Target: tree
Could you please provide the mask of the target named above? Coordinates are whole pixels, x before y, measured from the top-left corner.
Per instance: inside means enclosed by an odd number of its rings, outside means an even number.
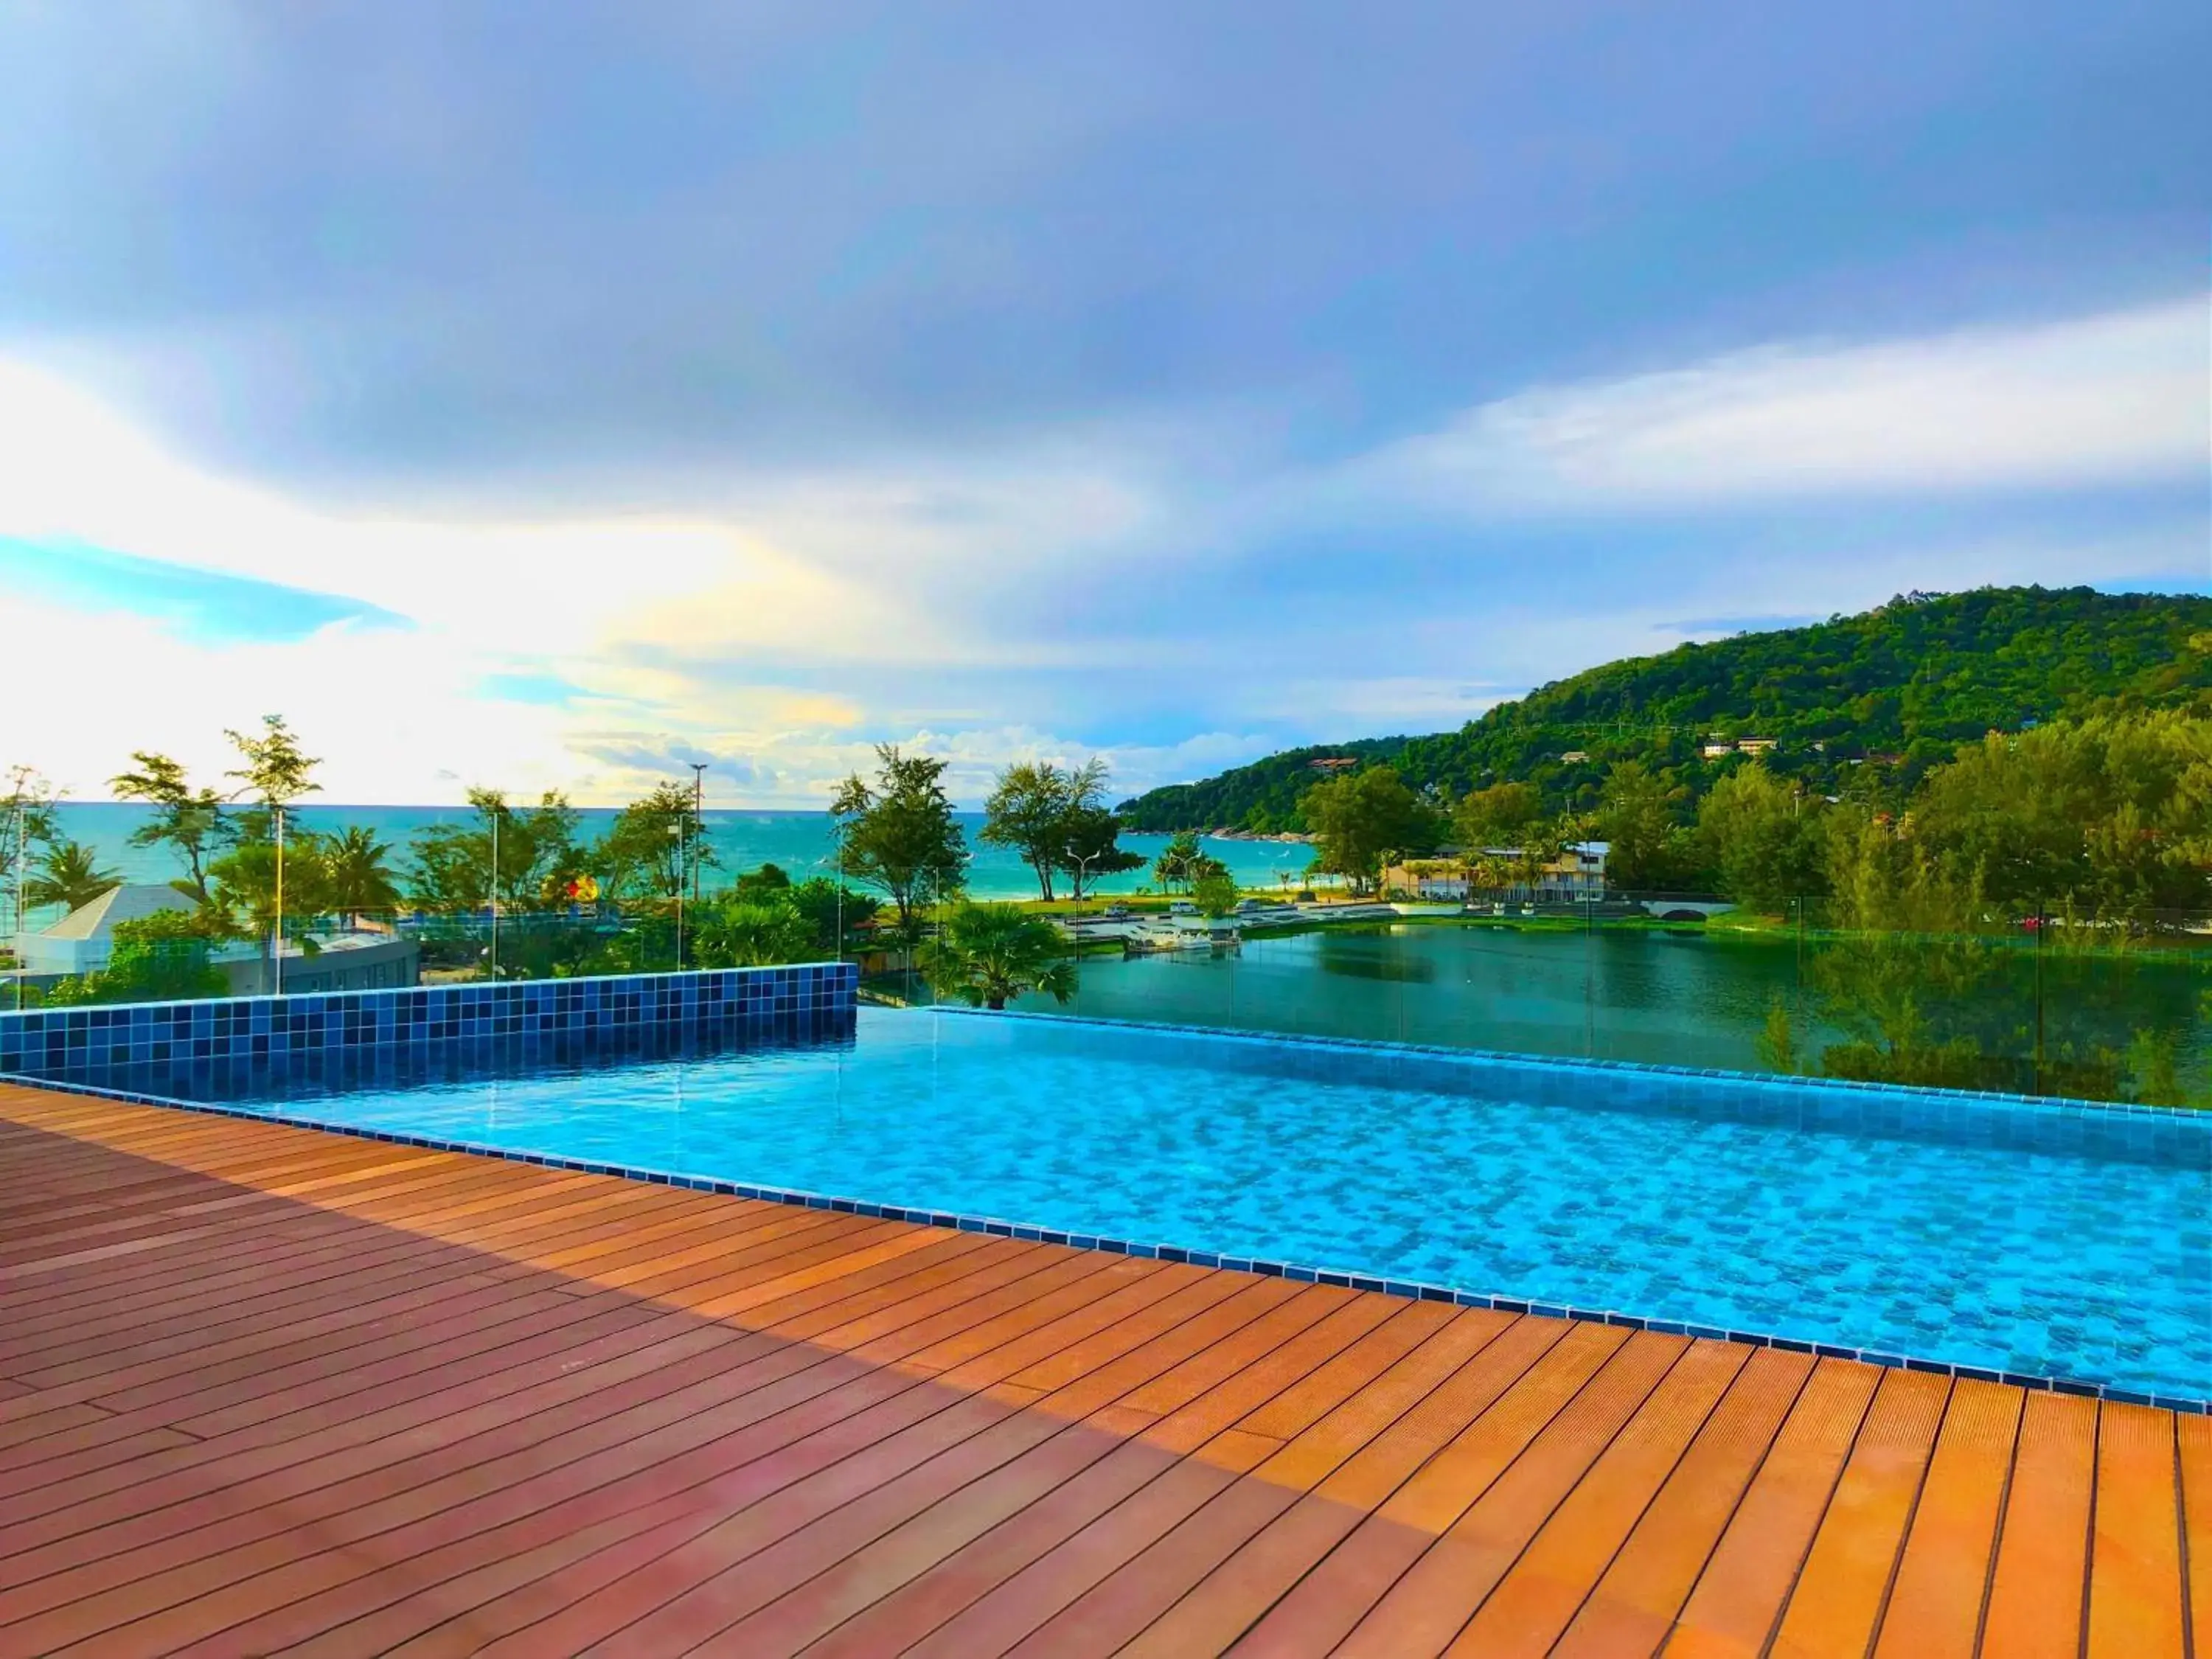
[[[1071,806],[1071,776],[1051,762],[1019,762],[1001,770],[985,804],[986,821],[980,837],[986,842],[1014,849],[1028,862],[1039,882],[1041,896],[1049,902],[1054,897],[1053,878],[1063,846],[1065,818]]]
[[[208,962],[209,938],[204,914],[168,910],[116,924],[109,963],[100,975],[100,1000],[120,1002],[171,1000],[222,995],[228,987],[224,974]]]
[[[897,909],[900,929],[910,930],[917,908],[930,896],[950,896],[964,886],[965,841],[941,781],[946,762],[926,756],[904,756],[896,745],[879,744],[877,775],[872,784],[854,772],[840,787],[830,809],[837,823],[842,872],[886,892]]]
[[[1171,836],[1153,863],[1153,878],[1164,892],[1190,885],[1194,878],[1199,862],[1204,856],[1196,833],[1182,830]]]
[[[312,781],[313,771],[322,762],[303,755],[283,716],[272,714],[263,718],[263,732],[258,736],[229,730],[225,734],[239,752],[243,764],[224,775],[241,781],[239,793],[258,801],[264,812],[278,813],[304,794],[319,792],[321,786]]]
[[[1012,905],[963,905],[945,921],[928,953],[927,969],[933,984],[974,1006],[1000,1010],[1023,994],[1038,991],[1065,1003],[1075,989],[1076,975],[1058,930],[1045,918],[1025,914]]]
[[[1823,889],[1822,839],[1818,819],[1822,803],[1775,776],[1762,764],[1739,767],[1720,778],[1698,808],[1698,833],[1708,866],[1717,872],[1722,892],[1740,902],[1771,913],[1780,912],[1792,898],[1812,895]]]
[[[48,843],[23,885],[24,903],[30,908],[59,904],[72,911],[93,901],[121,884],[117,872],[98,870],[92,849],[73,840],[60,840]]]
[[[57,833],[52,787],[33,767],[19,764],[10,767],[5,775],[8,793],[0,796],[0,890],[9,898],[12,926],[7,930],[10,933],[21,931],[21,918],[12,915],[19,864],[27,864],[30,847],[50,842]]]
[[[223,798],[210,787],[192,787],[180,763],[158,752],[135,751],[136,768],[110,780],[111,791],[120,799],[143,800],[156,808],[154,818],[131,831],[129,843],[137,847],[171,846],[185,864],[188,876],[177,887],[204,904],[209,900],[206,861],[234,839],[232,827],[223,815]]]
[[[1240,888],[1225,864],[1210,857],[1203,858],[1192,884],[1192,895],[1200,911],[1209,917],[1224,917],[1235,910],[1240,898]]]
[[[870,923],[879,908],[879,900],[823,877],[816,877],[789,889],[789,900],[809,924],[813,941],[812,956],[817,959],[839,957],[854,945],[855,932]]]
[[[773,965],[809,960],[815,953],[814,930],[786,891],[764,897],[747,899],[726,893],[702,906],[689,940],[696,965],[702,967],[744,967]]]
[[[1505,781],[1469,793],[1460,800],[1453,811],[1453,831],[1468,854],[1477,856],[1486,848],[1517,847],[1523,835],[1544,817],[1541,794],[1533,785],[1524,781]]]
[[[1308,789],[1299,808],[1315,834],[1321,868],[1344,876],[1356,894],[1370,890],[1380,878],[1385,854],[1419,854],[1431,849],[1441,829],[1437,813],[1403,782],[1395,769],[1383,763],[1340,775]]]
[[[1630,890],[1665,889],[1681,878],[1688,861],[1676,813],[1689,793],[1667,772],[1654,773],[1641,762],[1632,760],[1617,763],[1608,770],[1601,794],[1596,825],[1608,844],[1607,874],[1613,885]]]
[[[1075,808],[1066,819],[1060,866],[1070,875],[1073,898],[1080,902],[1088,887],[1101,877],[1142,868],[1146,862],[1142,856],[1121,848],[1117,841],[1122,825],[1116,815],[1102,806]]]
[[[662,782],[644,797],[623,808],[596,849],[595,857],[605,888],[620,896],[647,896],[671,902],[687,890],[696,867],[720,864],[707,838],[693,790],[676,782]]]
[[[755,901],[765,900],[776,894],[788,891],[793,886],[787,872],[772,862],[765,862],[756,869],[740,873],[733,883],[732,891],[741,898]]]
[[[403,900],[395,878],[386,861],[391,849],[364,826],[349,826],[321,842],[319,848],[330,906],[356,922],[364,912],[391,912],[398,908]]]
[[[434,913],[453,915],[482,909],[496,896],[503,910],[527,910],[534,905],[558,903],[569,882],[582,871],[586,856],[576,840],[577,813],[559,792],[545,792],[536,808],[514,809],[502,791],[472,786],[466,793],[474,819],[431,824],[416,830],[411,844],[409,885],[417,904]]]
[[[323,838],[305,830],[289,836],[282,869],[281,913],[276,845],[272,837],[254,835],[250,821],[239,843],[209,866],[210,905],[223,930],[262,939],[264,961],[274,952],[280,922],[289,932],[301,933],[307,923],[333,910]],[[310,939],[302,945],[308,955],[319,949]]]
[[[1960,749],[1953,762],[1929,770],[1911,804],[1915,835],[1956,869],[1974,871],[1990,898],[2020,908],[2070,901],[2112,916],[2163,909],[2198,909],[2212,903],[2212,719],[2180,710],[2111,712],[2014,734],[1995,733]]]

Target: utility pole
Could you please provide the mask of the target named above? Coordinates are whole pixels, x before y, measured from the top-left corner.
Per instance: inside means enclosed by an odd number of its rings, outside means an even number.
[[[26,932],[24,915],[25,855],[25,836],[27,822],[24,809],[19,799],[15,809],[15,934],[10,952],[14,959],[16,1011],[20,1013],[23,1008],[27,966],[20,955]]]
[[[273,973],[273,995],[283,995],[283,957],[284,808],[279,804],[273,808],[275,838],[275,933],[272,956]]]
[[[711,763],[690,763],[695,773],[695,799],[694,808],[695,834],[703,835],[703,773]],[[700,899],[700,873],[698,862],[695,860],[691,869],[692,900],[696,908]]]
[[[675,885],[676,927],[674,969],[678,972],[682,971],[683,956],[685,860],[688,854],[686,826],[681,820],[670,826],[670,832],[678,842],[678,879]]]

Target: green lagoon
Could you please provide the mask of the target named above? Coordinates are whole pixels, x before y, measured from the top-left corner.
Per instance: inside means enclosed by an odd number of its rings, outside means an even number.
[[[2105,1095],[2130,1091],[2130,1070],[2170,1066],[2185,1091],[2206,1090],[2212,1049],[2203,1000],[2212,989],[2212,955],[2037,952],[2032,943],[1881,940],[1876,945],[1841,939],[1618,927],[1589,931],[1416,922],[1389,926],[1340,926],[1243,942],[1241,949],[1083,960],[1078,995],[1062,1008],[1033,997],[1020,1006],[1038,1012],[1714,1068],[1771,1070],[1776,1010],[1787,1018],[1796,1069],[1817,1073],[1831,1047],[1871,1042],[1969,1045],[1984,1065],[1978,1085]]]

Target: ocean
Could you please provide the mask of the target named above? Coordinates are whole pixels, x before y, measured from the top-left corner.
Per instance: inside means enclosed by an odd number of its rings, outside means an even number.
[[[836,854],[830,817],[823,811],[709,810],[704,813],[707,837],[719,861],[706,872],[710,890],[765,863],[775,863],[797,880],[835,872]],[[69,802],[58,807],[59,833],[94,848],[100,868],[116,870],[130,883],[164,884],[185,873],[182,866],[167,848],[132,847],[128,837],[150,816],[151,809],[135,803]],[[392,846],[391,866],[404,872],[410,843],[417,830],[441,823],[460,823],[471,816],[465,807],[355,806],[314,801],[294,811],[292,822],[322,833],[361,824]],[[1204,837],[1203,849],[1225,864],[1243,886],[1260,887],[1296,883],[1314,854],[1304,844]],[[1015,853],[981,842],[982,813],[958,814],[970,854],[969,892],[979,900],[1037,897],[1036,878]],[[1122,836],[1121,845],[1146,860],[1147,868],[1103,879],[1097,886],[1104,893],[1127,893],[1150,881],[1149,863],[1167,843],[1164,834]],[[605,833],[616,809],[580,809],[581,836],[588,841]],[[44,927],[59,912],[33,912],[30,927]]]

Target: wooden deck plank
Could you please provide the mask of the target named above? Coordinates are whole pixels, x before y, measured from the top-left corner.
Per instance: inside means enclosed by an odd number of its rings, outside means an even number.
[[[2160,1659],[2185,1653],[2176,1421],[2172,1413],[2136,1406],[2107,1402],[2100,1407],[2085,1652],[2090,1659]]]
[[[915,1658],[988,1644],[994,1623],[1001,1645],[1018,1640],[1133,1552],[1116,1547],[1098,1523],[1139,1496],[1161,1509],[1164,1530],[1222,1492],[1273,1492],[1277,1469],[1252,1482],[1222,1479],[1245,1455],[1269,1441],[1244,1426],[1251,1415],[1300,1388],[1304,1379],[1336,1365],[1336,1357],[1364,1342],[1352,1297],[1317,1328],[1297,1328],[1291,1340],[1255,1354],[1208,1353],[1204,1368],[1178,1368],[1179,1398],[1165,1395],[1154,1385],[1085,1420],[1128,1436],[1054,1489],[1017,1510],[993,1493],[988,1530],[949,1555],[941,1549],[937,1512],[923,1515],[887,1543],[902,1566],[914,1561],[927,1566],[823,1639],[819,1659],[876,1652],[896,1633],[914,1641]],[[1447,1320],[1359,1397],[1401,1386],[1470,1345],[1480,1346],[1505,1319],[1491,1315],[1482,1322]],[[874,1563],[856,1556],[825,1589],[842,1593],[848,1576],[872,1570]],[[1163,1474],[1190,1473],[1171,1490],[1154,1490]],[[1334,1413],[1309,1433],[1327,1434]]]
[[[396,1523],[374,1553],[408,1563],[410,1572],[361,1576],[284,1609],[271,1633],[286,1645],[325,1629],[334,1632],[331,1651],[390,1651],[419,1632],[461,1620],[476,1639],[489,1640],[567,1604],[656,1553],[660,1539],[632,1543],[656,1528],[695,1516],[711,1500],[734,1504],[744,1495],[730,1486],[757,1453],[745,1428],[718,1405],[660,1431],[599,1444],[569,1439],[575,1459],[555,1469],[494,1469],[507,1478],[487,1492],[469,1492],[441,1505],[436,1482],[418,1490],[404,1510],[362,1510],[362,1527]],[[936,1288],[890,1285],[886,1296],[910,1302],[913,1323],[933,1322],[945,1305],[964,1304],[987,1316],[1024,1286],[1048,1288],[1073,1279],[1073,1265],[1047,1251],[991,1242],[973,1273]],[[825,1365],[792,1374],[799,1389],[778,1403],[787,1435],[798,1426],[799,1412],[816,1428],[854,1415],[872,1401]],[[882,1398],[924,1384],[888,1370],[877,1374]]]
[[[1329,1443],[1362,1435],[1371,1411],[1389,1410],[1395,1392],[1385,1379],[1417,1388],[1432,1368],[1449,1370],[1462,1342],[1449,1340],[1438,1353],[1422,1358],[1434,1340],[1457,1322],[1449,1307],[1406,1304],[1299,1375],[1312,1353],[1303,1341],[1224,1381],[1191,1413],[1136,1428],[1136,1437],[1113,1472],[1149,1463],[1152,1476],[1111,1505],[1099,1506],[1071,1533],[918,1645],[918,1656],[1036,1648],[1073,1653],[1118,1649],[1234,1544],[1209,1524],[1211,1500],[1239,1488],[1291,1498],[1267,1475],[1248,1484],[1239,1478],[1268,1465],[1296,1480],[1300,1465],[1333,1455]],[[1339,1327],[1361,1313],[1357,1299],[1329,1322]]]
[[[2212,1417],[2191,1414],[2176,1418],[2184,1504],[2184,1552],[2187,1562],[2191,1651],[2212,1659]]]
[[[268,1607],[258,1616],[246,1602],[231,1603],[264,1647],[286,1647],[412,1599],[414,1620],[366,1646],[381,1653],[421,1626],[434,1601],[448,1613],[469,1603],[459,1588],[475,1574],[478,1595],[488,1574],[511,1584],[553,1569],[552,1550],[585,1557],[617,1538],[612,1524],[667,1494],[694,1492],[794,1434],[860,1411],[869,1401],[848,1385],[866,1371],[791,1343],[752,1345],[744,1364],[690,1382],[656,1403],[657,1425],[635,1409],[527,1443],[508,1436],[483,1462],[417,1464],[421,1479],[410,1486],[348,1503],[306,1547],[283,1532],[281,1511],[264,1509],[218,1527],[222,1558],[201,1560],[195,1571],[227,1583],[258,1578],[246,1601]],[[969,1238],[964,1255],[905,1277],[884,1279],[853,1303],[876,1297],[911,1302],[918,1321],[951,1290],[972,1297],[977,1285],[1042,1278],[1056,1266],[1033,1251]],[[877,1372],[882,1396],[911,1384],[894,1373]],[[656,1517],[646,1512],[629,1523],[635,1531]]]
[[[1461,1632],[1451,1651],[1486,1656],[1543,1655],[1551,1652],[1589,1594],[1753,1352],[1739,1345],[1699,1340],[1690,1348],[1580,1481],[1573,1487]]]
[[[284,1501],[315,1494],[333,1514],[310,1546],[343,1540],[407,1510],[410,1493],[434,1477],[477,1491],[537,1474],[562,1469],[606,1445],[619,1452],[626,1466],[661,1438],[704,1429],[708,1434],[748,1434],[744,1445],[757,1456],[823,1423],[860,1411],[869,1399],[858,1395],[839,1401],[829,1417],[805,1413],[807,1401],[859,1380],[886,1399],[903,1390],[908,1381],[756,1335],[719,1349],[643,1370],[617,1385],[578,1395],[528,1419],[489,1427],[452,1456],[432,1445],[399,1463],[364,1455],[355,1465],[326,1465],[316,1473],[336,1486],[278,1481],[251,1495],[255,1537],[286,1533]],[[220,1567],[209,1567],[196,1554],[206,1530],[171,1531],[188,1546],[162,1589],[163,1606],[181,1602],[241,1567],[264,1570],[267,1559],[234,1557]],[[240,1536],[242,1502],[234,1501],[209,1516],[231,1543]],[[1080,1279],[1072,1262],[1054,1280],[1062,1287]],[[277,1547],[285,1560],[297,1551],[298,1540],[287,1538]],[[143,1586],[127,1592],[133,1600],[146,1600]]]
[[[1837,1653],[1864,1654],[1872,1644],[1953,1387],[1948,1377],[1894,1370],[1883,1377],[1804,1562],[1771,1651],[1778,1659],[1808,1659]]]
[[[857,1659],[877,1654],[1540,1653],[1976,1652],[2153,1655],[2212,1648],[2212,1425],[2203,1418],[1534,1317],[1508,1316],[621,1181],[494,1159],[0,1085],[0,1650],[95,1656],[694,1650]]]
[[[1970,1659],[1979,1645],[1980,1626],[2024,1397],[2017,1389],[1967,1378],[1954,1384],[1881,1626],[1875,1659]]]
[[[1244,1643],[1250,1651],[1261,1654],[1318,1654],[1334,1651],[1437,1537],[1464,1515],[1629,1339],[1624,1329],[1583,1323],[1567,1331],[1504,1393],[1357,1526],[1252,1628]]]
[[[1673,1473],[1593,1587],[1555,1648],[1561,1659],[1601,1659],[1620,1653],[1651,1653],[1662,1643],[1814,1366],[1810,1357],[1769,1348],[1752,1353]]]
[[[1822,1360],[1808,1380],[1700,1575],[1663,1650],[1670,1659],[1735,1659],[1765,1653],[1881,1381],[1890,1374],[1853,1362]]]
[[[1129,1646],[1129,1653],[1167,1659],[1185,1653],[1225,1650],[1378,1506],[1529,1370],[1565,1333],[1559,1322],[1493,1314],[1504,1325],[1445,1381],[1307,1494],[1291,1494],[1293,1501],[1279,1510],[1271,1494],[1250,1494],[1241,1486],[1215,1504],[1263,1517],[1263,1522]]]
[[[1050,1471],[1070,1472],[1127,1443],[1091,1425],[1093,1415],[1224,1343],[1233,1345],[1281,1304],[1284,1292],[1274,1285],[1249,1285],[1146,1341],[1104,1368],[1071,1376],[1030,1410],[990,1424],[983,1431],[850,1501],[840,1502],[835,1490],[814,1496],[794,1515],[787,1507],[799,1492],[781,1494],[752,1524],[762,1545],[689,1594],[680,1618],[673,1604],[623,1635],[660,1645],[665,1635],[743,1652],[794,1651],[896,1586],[904,1563],[878,1553],[844,1574],[831,1573],[895,1528],[957,1495],[966,1496],[1030,1453]],[[927,1547],[947,1553],[963,1540],[954,1526],[932,1531]],[[1173,1455],[1157,1452],[1159,1466],[1172,1466]]]
[[[1531,1540],[1690,1347],[1687,1338],[1642,1332],[1632,1336],[1468,1510],[1437,1538],[1374,1607],[1337,1650],[1350,1659],[1373,1659],[1394,1654],[1445,1651]]]

